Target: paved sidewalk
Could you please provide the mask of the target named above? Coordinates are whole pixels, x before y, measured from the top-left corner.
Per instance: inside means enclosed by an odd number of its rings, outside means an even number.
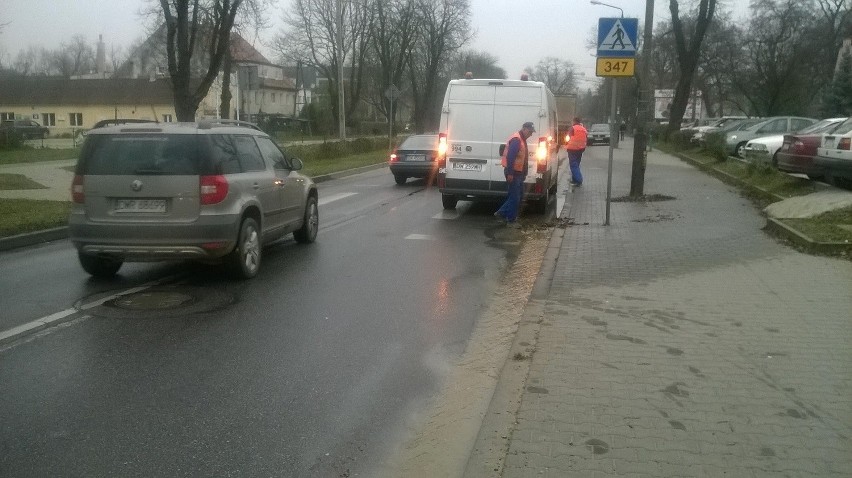
[[[803,254],[780,244],[761,230],[766,221],[752,204],[731,187],[673,157],[655,151],[649,154],[644,193],[672,196],[671,200],[645,203],[613,202],[610,227],[604,227],[607,148],[588,148],[582,163],[586,183],[570,192],[561,217],[572,217],[576,225],[565,229],[550,290],[543,299],[532,299],[526,309],[543,311],[525,320],[536,328],[536,340],[527,344],[532,355],[517,410],[489,410],[486,425],[501,415],[507,429],[483,427],[466,476],[547,477],[642,476],[655,477],[852,476],[852,262]],[[613,198],[628,195],[632,141],[627,139],[617,151],[613,177]],[[478,455],[501,437],[505,446],[503,463],[483,460]],[[518,386],[502,376],[498,389]]]

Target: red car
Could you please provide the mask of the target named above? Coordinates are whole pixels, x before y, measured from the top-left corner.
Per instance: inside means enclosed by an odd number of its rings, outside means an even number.
[[[805,174],[812,179],[821,179],[825,173],[813,162],[824,133],[840,135],[852,131],[852,118],[848,118],[830,131],[808,134],[784,134],[783,144],[776,154],[777,160],[777,168],[784,172]]]

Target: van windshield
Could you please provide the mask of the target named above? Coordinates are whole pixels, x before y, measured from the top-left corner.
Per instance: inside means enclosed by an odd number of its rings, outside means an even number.
[[[77,168],[77,174],[89,175],[200,175],[198,157],[198,141],[196,135],[160,135],[156,134],[124,135],[89,135],[83,148]]]

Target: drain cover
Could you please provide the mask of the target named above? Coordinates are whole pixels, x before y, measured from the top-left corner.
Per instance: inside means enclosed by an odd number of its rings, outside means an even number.
[[[232,294],[214,287],[200,287],[176,285],[154,286],[138,292],[123,294],[121,290],[108,291],[89,296],[77,302],[74,307],[98,317],[119,318],[165,318],[178,317],[214,311],[223,309],[235,303],[236,299]],[[103,301],[101,304],[94,307],[87,305]]]
[[[194,297],[190,295],[178,292],[166,291],[145,291],[116,298],[112,302],[115,307],[131,310],[138,310],[171,309],[185,306],[195,301]]]

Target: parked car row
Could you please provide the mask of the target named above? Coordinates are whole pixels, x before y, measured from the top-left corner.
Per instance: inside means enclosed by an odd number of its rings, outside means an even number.
[[[746,161],[767,164],[783,172],[805,174],[811,179],[822,180],[838,186],[847,185],[852,181],[852,153],[849,148],[852,143],[852,118],[840,117],[822,120],[800,130],[783,134],[760,137],[750,140],[744,148]]]

